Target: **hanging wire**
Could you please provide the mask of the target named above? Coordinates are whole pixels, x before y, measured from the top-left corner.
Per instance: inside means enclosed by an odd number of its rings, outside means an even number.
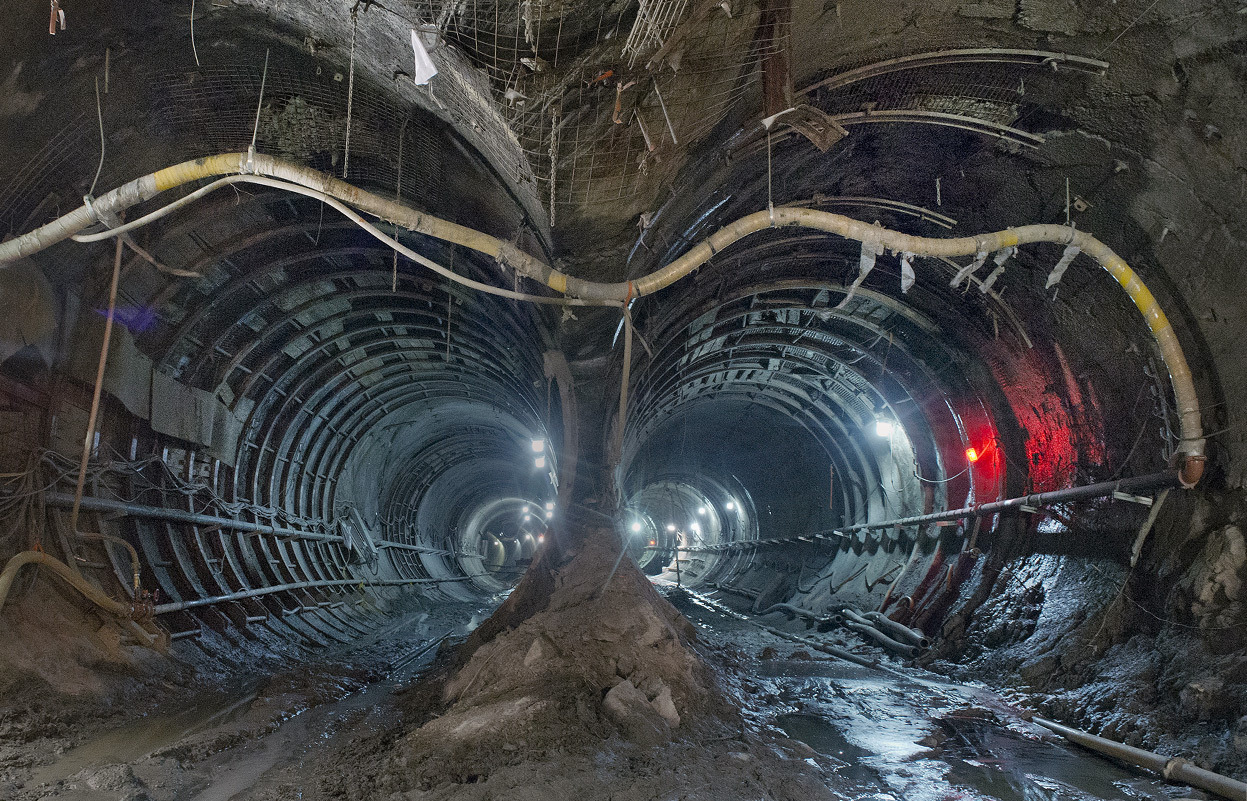
[[[102,108],[100,96],[99,80],[97,75],[95,82],[95,91],[100,140],[100,157],[96,172],[87,194],[88,197],[93,197],[95,189],[101,173],[105,158],[105,137],[102,116]]]
[[[190,35],[192,50],[196,66],[201,66],[199,57],[197,51],[194,27],[195,19],[195,4],[196,0],[191,0],[190,13]]]
[[[396,188],[395,201],[401,203],[401,195],[403,160],[403,149],[406,129],[411,117],[409,112],[400,127],[398,147]],[[398,250],[393,250],[391,291],[396,293],[397,285]],[[324,207],[322,203],[322,215]]]
[[[348,89],[343,168],[343,178],[346,178],[349,166],[350,144],[352,122],[354,71],[357,32],[358,10],[358,5],[351,10],[351,18],[352,24],[348,76]]]

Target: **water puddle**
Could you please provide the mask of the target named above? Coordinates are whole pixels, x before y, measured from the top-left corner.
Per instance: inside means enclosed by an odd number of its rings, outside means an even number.
[[[874,768],[864,763],[865,758],[873,756],[872,752],[850,743],[836,727],[824,718],[813,715],[795,713],[778,716],[776,723],[790,737],[806,744],[819,753],[832,758],[839,764],[835,769],[835,773],[858,784],[878,785],[879,774]]]
[[[930,749],[901,760],[883,754],[876,748],[865,748],[851,741],[840,728],[841,723],[853,730],[854,719],[839,721],[817,715],[797,713],[780,716],[776,723],[791,737],[802,742],[832,760],[834,774],[849,780],[857,790],[891,790],[903,797],[948,801],[1170,801],[1183,795],[1184,789],[1131,771],[1093,753],[1014,732],[989,715],[972,712],[935,719],[936,729],[921,742]],[[873,744],[887,736],[890,726],[887,717],[872,721]],[[892,733],[897,743],[909,739],[913,728],[899,724]]]
[[[935,755],[950,766],[946,778],[950,783],[973,791],[975,796],[1010,801],[1087,801],[1092,798],[1107,801],[1170,801],[1181,789],[1140,775],[1092,753],[1018,734],[992,721],[962,717],[938,719],[938,735],[946,738],[936,749]]]
[[[60,781],[87,767],[135,761],[161,748],[169,746],[190,735],[208,728],[229,723],[246,712],[249,705],[256,697],[257,680],[234,693],[207,693],[188,706],[172,714],[147,716],[122,725],[68,751],[55,762],[34,768],[26,785],[33,786]]]

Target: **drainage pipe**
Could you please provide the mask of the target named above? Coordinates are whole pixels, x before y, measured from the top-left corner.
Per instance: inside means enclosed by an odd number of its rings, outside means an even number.
[[[864,616],[872,625],[896,639],[923,648],[930,648],[930,640],[922,633],[901,624],[876,611],[865,612]]]
[[[873,626],[859,623],[847,618],[842,624],[846,627],[873,640],[886,649],[898,654],[911,658],[917,657],[925,650],[919,646],[902,643],[897,641]]]
[[[1037,224],[969,237],[942,239],[911,236],[830,212],[798,207],[769,208],[731,222],[664,267],[632,281],[601,283],[570,277],[503,240],[418,211],[309,168],[251,151],[247,153],[229,153],[188,161],[136,179],[35,230],[0,244],[0,265],[30,255],[78,233],[89,226],[170,189],[204,178],[226,175],[269,176],[330,196],[378,217],[417,232],[482,252],[563,294],[585,301],[627,302],[634,297],[651,294],[673,284],[740,239],[771,228],[802,227],[834,234],[873,247],[931,257],[963,257],[1033,243],[1051,243],[1075,247],[1095,260],[1119,283],[1142,315],[1157,344],[1170,376],[1181,420],[1179,477],[1183,486],[1192,488],[1201,478],[1206,457],[1200,410],[1191,371],[1172,325],[1143,281],[1113,250],[1093,236],[1069,226]],[[108,238],[150,220],[153,215],[93,236]]]
[[[15,555],[8,561],[0,575],[0,610],[4,606],[14,581],[21,569],[28,565],[41,565],[47,567],[98,607],[119,617],[130,618],[133,611],[132,604],[115,600],[89,583],[80,575],[66,564],[42,551],[24,551]]]
[[[1182,758],[1170,758],[1071,728],[1035,715],[1031,720],[1035,723],[1056,733],[1077,744],[1127,763],[1154,771],[1162,775],[1165,779],[1190,785],[1216,794],[1233,801],[1247,801],[1247,784],[1197,766]]]

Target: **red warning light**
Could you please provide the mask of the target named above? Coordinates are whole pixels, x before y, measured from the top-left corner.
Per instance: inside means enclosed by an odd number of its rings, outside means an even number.
[[[980,457],[980,454],[975,447],[966,448],[965,455],[969,463],[977,462]]]
[[[650,541],[649,539],[649,546],[656,546],[656,540],[651,539]]]

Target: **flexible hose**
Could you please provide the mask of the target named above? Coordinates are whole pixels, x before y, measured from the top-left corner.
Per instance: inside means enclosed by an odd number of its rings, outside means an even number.
[[[898,640],[923,648],[930,648],[930,640],[921,632],[905,626],[898,622],[893,620],[878,612],[872,611],[864,613],[864,617],[876,627]]]
[[[845,620],[843,626],[870,638],[886,649],[898,654],[912,658],[922,655],[924,649],[918,646],[899,642],[893,639],[879,629],[850,620]]]
[[[420,233],[482,252],[559,292],[586,301],[612,301],[620,303],[661,290],[684,277],[725,248],[747,236],[771,228],[797,226],[831,233],[879,248],[931,257],[961,257],[1034,243],[1051,243],[1075,246],[1094,259],[1118,282],[1142,315],[1156,341],[1171,378],[1181,420],[1180,478],[1184,486],[1193,487],[1202,477],[1206,450],[1199,405],[1189,365],[1170,322],[1146,285],[1114,251],[1095,237],[1067,226],[1049,224],[1031,225],[969,237],[938,239],[908,235],[829,212],[803,208],[781,207],[753,213],[728,224],[664,267],[630,282],[602,283],[572,278],[496,237],[428,215],[300,165],[252,152],[225,154],[188,161],[136,179],[31,232],[0,244],[0,265],[27,256],[78,233],[90,225],[167,190],[198,179],[234,174],[270,176],[337,199],[362,211]],[[429,267],[428,260],[413,257],[408,249],[404,254]],[[467,281],[462,276],[451,274],[452,280]]]
[[[94,540],[109,542],[122,546],[128,551],[132,573],[132,587],[135,594],[139,592],[141,575],[140,562],[137,551],[133,545],[121,537],[102,533],[76,531],[76,536],[81,539]]]
[[[21,569],[28,565],[41,565],[49,568],[95,605],[117,616],[128,618],[133,614],[131,604],[114,600],[90,584],[66,564],[42,551],[23,551],[12,557],[0,574],[0,610],[4,606],[14,581]]]
[[[756,616],[764,616],[771,613],[781,611],[801,617],[816,621],[822,622],[826,619],[811,611],[788,603],[776,603],[755,613]]]

